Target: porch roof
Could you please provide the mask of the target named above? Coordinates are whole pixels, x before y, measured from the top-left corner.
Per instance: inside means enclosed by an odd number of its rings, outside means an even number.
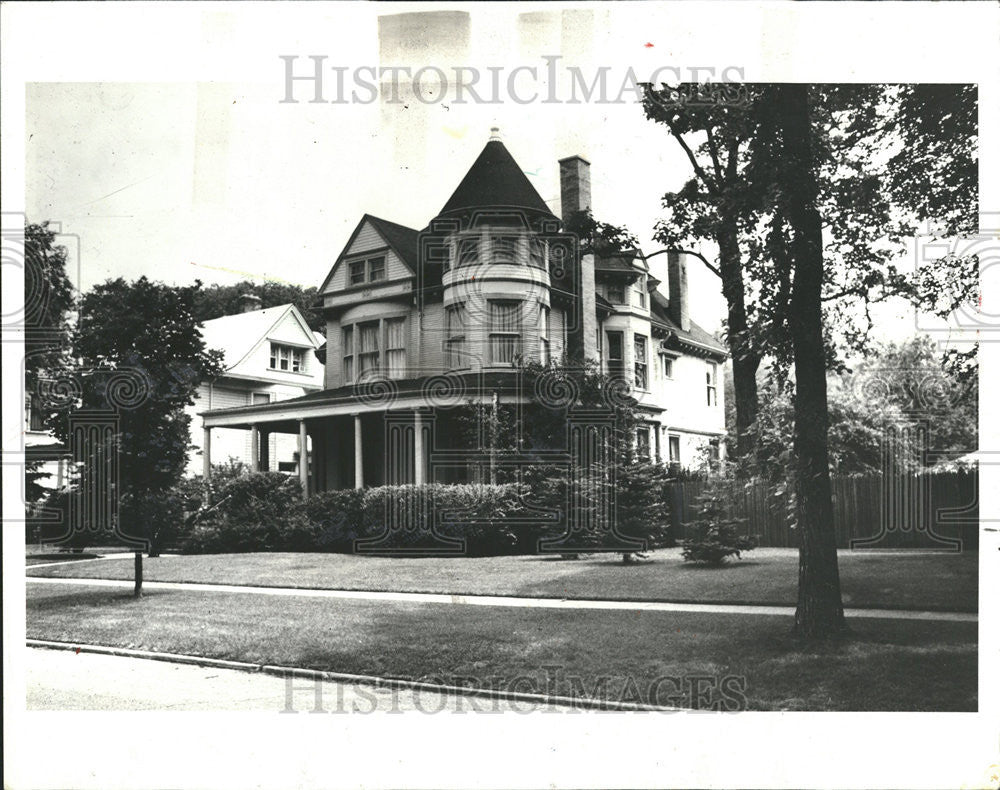
[[[520,398],[519,373],[513,370],[476,373],[434,375],[402,380],[383,379],[314,392],[297,398],[257,405],[211,410],[200,412],[206,428],[217,427],[248,428],[255,424],[268,423],[271,430],[294,432],[297,420],[325,417],[456,405],[472,400],[491,397],[496,391],[503,403],[517,402]]]

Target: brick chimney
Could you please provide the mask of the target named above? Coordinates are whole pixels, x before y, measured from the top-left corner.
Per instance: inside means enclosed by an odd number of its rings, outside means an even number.
[[[590,163],[579,155],[575,155],[559,160],[561,200],[561,216],[564,224],[575,212],[591,208]]]
[[[239,303],[240,313],[247,313],[261,309],[261,299],[253,293],[244,293],[239,296]]]
[[[687,264],[685,256],[679,253],[671,251],[667,253],[668,259],[668,278],[669,300],[668,315],[683,331],[689,331],[691,324],[689,314]]]
[[[569,357],[580,359],[597,359],[597,334],[595,262],[593,253],[581,256],[576,278],[576,298],[574,302],[574,315],[567,315],[569,324],[567,335]],[[578,154],[559,160],[561,201],[561,213],[564,225],[575,212],[591,209],[590,163]]]

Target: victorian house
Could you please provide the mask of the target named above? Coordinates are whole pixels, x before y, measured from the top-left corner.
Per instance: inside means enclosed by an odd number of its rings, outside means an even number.
[[[561,218],[553,214],[495,133],[446,203],[422,231],[364,214],[319,289],[327,321],[323,389],[282,401],[213,402],[202,413],[206,472],[215,456],[215,434],[233,430],[247,432],[252,466],[265,468],[267,436],[295,436],[300,456],[312,459],[298,469],[308,492],[396,483],[463,480],[469,464],[450,439],[449,408],[462,403],[516,403],[530,396],[519,385],[518,360],[529,359],[541,362],[586,358],[597,361],[605,372],[625,378],[642,420],[635,437],[636,446],[653,460],[687,466],[723,452],[724,414],[721,367],[727,355],[724,345],[689,319],[686,256],[669,252],[666,294],[639,250],[606,254],[581,248],[563,229],[566,219],[590,206],[590,163],[576,155],[560,161]]]

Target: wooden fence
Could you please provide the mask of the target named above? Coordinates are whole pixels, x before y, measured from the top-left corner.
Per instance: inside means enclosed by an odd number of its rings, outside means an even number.
[[[978,473],[974,469],[920,474],[895,477],[888,481],[880,474],[832,477],[834,521],[838,548],[855,548],[928,548],[955,549],[959,540],[965,549],[978,549]],[[761,547],[798,547],[799,531],[789,526],[789,498],[776,495],[765,481],[727,481],[726,501],[730,503],[731,515],[747,520],[742,530],[756,538]],[[672,531],[679,541],[686,536],[685,524],[696,517],[699,496],[707,485],[702,480],[670,483]]]

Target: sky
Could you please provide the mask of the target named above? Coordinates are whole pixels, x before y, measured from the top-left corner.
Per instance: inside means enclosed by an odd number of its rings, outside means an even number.
[[[172,283],[231,283],[248,278],[319,286],[365,212],[420,229],[436,215],[487,142],[493,126],[545,201],[559,215],[558,159],[577,153],[591,161],[593,212],[598,219],[630,228],[647,254],[662,248],[652,239],[664,192],[678,189],[691,176],[689,163],[663,127],[648,121],[632,95],[622,92],[622,102],[564,101],[576,97],[567,68],[576,66],[589,84],[606,68],[607,99],[617,99],[630,65],[639,80],[673,62],[669,38],[645,37],[628,14],[611,14],[606,8],[533,10],[513,5],[476,10],[362,14],[323,47],[314,44],[288,48],[293,76],[312,74],[308,53],[325,53],[323,103],[313,103],[313,83],[295,82],[287,103],[286,63],[277,56],[269,79],[223,82],[46,82],[26,85],[26,209],[29,222],[49,220],[60,227],[76,260],[71,267],[81,290],[107,278],[148,276]],[[437,66],[451,81],[455,64],[480,70],[479,95],[489,98],[487,66],[502,69],[498,103],[459,102],[453,84],[442,94],[432,71],[421,83],[421,98],[408,91],[413,81],[402,79],[395,101],[387,88],[376,101],[351,76],[358,66]],[[719,329],[725,310],[718,278],[693,259],[689,275],[692,318],[710,332]],[[913,312],[896,303],[876,310],[880,333],[895,337],[913,334]],[[204,36],[236,38],[245,17],[220,14],[203,19]],[[557,103],[519,102],[516,98],[536,91],[548,96],[549,63],[555,62]],[[507,92],[512,68],[535,66],[538,79],[521,79]],[[633,49],[622,62],[606,56],[625,39]],[[650,260],[654,275],[665,281],[666,255]],[[332,66],[348,67],[340,90]],[[361,101],[330,102],[355,90]],[[708,244],[701,250],[712,260],[715,250]]]

